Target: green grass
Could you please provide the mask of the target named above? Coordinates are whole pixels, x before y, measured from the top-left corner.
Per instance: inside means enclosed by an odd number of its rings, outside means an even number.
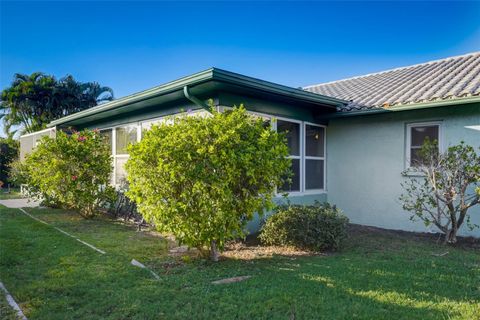
[[[9,194],[7,189],[1,189],[0,187],[0,200],[13,199],[23,198],[22,197],[22,196],[19,188],[12,188]]]
[[[7,320],[17,320],[18,318],[16,312],[9,305],[3,293],[3,291],[0,291],[0,319]]]
[[[74,214],[52,209],[28,209],[36,216],[69,232],[107,252],[102,255],[55,230],[21,214],[19,210],[0,207],[0,278],[30,319],[298,319],[480,319],[480,253],[478,248],[447,248],[431,240],[393,233],[354,232],[342,252],[325,256],[261,258],[253,260],[240,260],[230,259],[215,263],[200,260],[184,263],[167,255],[167,241],[148,232],[138,232],[132,227],[105,219],[83,220]],[[212,285],[211,281],[240,275],[252,275],[247,281],[225,285]],[[145,270],[133,267],[129,263],[133,257],[153,269],[162,278],[158,282]],[[450,252],[441,258],[431,254]]]

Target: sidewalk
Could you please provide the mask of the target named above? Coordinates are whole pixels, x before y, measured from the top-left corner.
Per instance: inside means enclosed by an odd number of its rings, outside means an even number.
[[[0,200],[0,205],[3,205],[9,208],[14,208],[33,207],[38,207],[40,204],[40,202],[32,200],[33,199],[24,198],[20,198],[22,199],[14,199]]]

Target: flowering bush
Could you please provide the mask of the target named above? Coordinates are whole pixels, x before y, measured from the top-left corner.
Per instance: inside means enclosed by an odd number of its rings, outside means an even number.
[[[208,247],[213,261],[218,260],[218,251],[223,248],[225,241],[244,234],[245,223],[253,217],[254,212],[260,212],[273,206],[272,198],[275,192],[275,186],[283,183],[281,178],[288,171],[290,160],[286,158],[288,150],[283,136],[271,130],[261,119],[250,116],[243,107],[222,113],[212,110],[212,115],[208,117],[181,117],[173,119],[174,125],[162,124],[154,127],[149,131],[145,131],[141,142],[130,146],[129,151],[130,157],[126,165],[130,187],[127,194],[137,205],[139,211],[148,222],[153,222],[160,231],[173,233],[180,242],[203,250]]]
[[[44,137],[34,151],[26,157],[25,168],[27,175],[27,182],[30,193],[43,199],[46,204],[76,210],[85,218],[93,217],[101,206],[114,200],[115,190],[109,185],[112,168],[109,148],[98,131],[85,130],[78,132],[74,131],[70,134],[58,131],[56,138]]]

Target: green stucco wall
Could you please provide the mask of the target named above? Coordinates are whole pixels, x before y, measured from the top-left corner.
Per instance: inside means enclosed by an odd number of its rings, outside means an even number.
[[[327,135],[327,193],[311,195],[291,196],[290,201],[295,204],[312,204],[316,201],[328,201],[342,209],[353,223],[396,229],[416,231],[434,231],[427,228],[420,222],[410,222],[408,213],[404,212],[398,199],[402,191],[400,184],[405,178],[400,175],[405,168],[406,124],[415,122],[442,121],[445,147],[463,141],[476,147],[480,147],[480,131],[464,128],[467,126],[480,125],[480,103],[461,106],[453,106],[350,117],[338,118],[328,120]],[[229,105],[244,103],[248,110],[301,120],[327,124],[327,121],[315,116],[312,110],[281,103],[220,93],[214,104]],[[135,122],[181,112],[189,108],[199,108],[192,105],[183,104],[179,105],[161,105],[138,112],[120,115],[104,121],[91,122],[87,127],[92,128],[100,128]],[[272,212],[261,217],[257,216],[247,225],[248,231],[257,232],[263,220]],[[472,222],[480,225],[480,206],[472,210]],[[480,230],[468,231],[464,225],[461,234],[480,236]],[[276,202],[283,202],[283,198],[277,198]]]
[[[215,105],[226,106],[230,106],[244,104],[247,109],[251,111],[274,115],[304,121],[315,122],[326,125],[326,121],[319,121],[314,118],[313,113],[309,109],[279,102],[266,101],[266,100],[242,97],[236,95],[220,93],[218,98],[213,99]],[[84,126],[85,128],[94,129],[100,129],[129,124],[133,124],[137,125],[143,121],[166,116],[183,112],[188,109],[199,110],[199,107],[192,104],[178,104],[160,105],[133,112],[115,115],[105,120],[99,121],[92,121]],[[325,193],[318,194],[310,194],[290,196],[288,199],[293,204],[314,204],[315,201],[324,202],[328,199]],[[261,217],[257,214],[247,227],[250,232],[257,232],[265,218],[273,213],[269,212]],[[276,197],[275,202],[280,204],[286,201],[283,197]],[[77,127],[80,129],[84,127]]]
[[[405,178],[400,175],[405,168],[406,124],[415,122],[442,121],[444,144],[444,148],[463,141],[477,148],[480,146],[480,131],[466,128],[466,126],[480,125],[480,103],[461,106],[454,106],[353,117],[333,119],[329,121],[327,132],[327,181],[328,201],[339,206],[343,210],[353,223],[396,229],[416,231],[434,231],[434,228],[427,228],[420,222],[413,223],[409,219],[409,214],[402,210],[401,205],[398,199],[402,191],[400,184]],[[472,222],[480,225],[480,206],[471,210]],[[461,231],[461,235],[469,235],[480,236],[480,230],[469,231],[465,225]]]

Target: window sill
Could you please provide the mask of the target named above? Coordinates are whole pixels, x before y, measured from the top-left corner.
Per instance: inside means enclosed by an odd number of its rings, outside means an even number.
[[[327,194],[327,191],[325,190],[311,190],[313,191],[297,192],[288,192],[287,198],[290,197],[298,197],[312,195],[318,195]],[[283,194],[285,193],[278,193],[273,197],[277,199],[279,198],[283,198],[284,197]]]
[[[406,172],[402,173],[402,176],[407,177],[423,177],[427,176],[423,173],[422,172],[410,171],[411,172]],[[405,169],[408,170],[413,170],[411,169]]]

